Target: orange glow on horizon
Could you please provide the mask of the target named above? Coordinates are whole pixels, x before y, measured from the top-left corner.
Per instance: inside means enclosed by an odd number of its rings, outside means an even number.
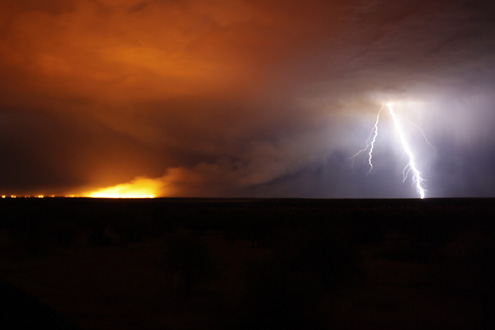
[[[155,198],[159,193],[162,183],[162,181],[145,178],[137,178],[129,183],[120,184],[113,186],[96,190],[88,193],[84,194],[84,197],[101,198]]]

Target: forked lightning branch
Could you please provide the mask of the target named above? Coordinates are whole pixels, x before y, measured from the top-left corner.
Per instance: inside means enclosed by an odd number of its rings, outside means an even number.
[[[408,159],[407,164],[403,170],[403,181],[406,181],[410,173],[412,176],[412,181],[420,198],[425,199],[425,189],[423,185],[424,181],[418,168],[414,153],[407,140],[400,120],[393,107],[393,103],[388,103],[383,105],[377,115],[375,123],[367,140],[365,148],[359,150],[352,158],[354,163],[355,158],[361,154],[367,152],[369,167],[368,175],[373,169],[373,153],[378,135],[378,131],[381,114],[385,108],[388,110],[395,128],[396,133],[398,136],[401,147]]]

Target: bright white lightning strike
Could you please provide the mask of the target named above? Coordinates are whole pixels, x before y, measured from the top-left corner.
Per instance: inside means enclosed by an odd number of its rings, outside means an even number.
[[[414,155],[408,143],[402,128],[393,108],[391,103],[387,103],[386,106],[388,109],[391,116],[402,147],[408,158],[409,159],[408,164],[403,171],[404,182],[411,171],[413,174],[412,180],[421,199],[425,199],[425,190],[422,184],[424,180],[421,176],[421,174],[417,167]],[[378,114],[375,123],[369,137],[367,139],[365,148],[362,149],[352,156],[353,163],[355,158],[363,152],[368,151],[368,162],[370,167],[368,174],[373,170],[373,155],[374,147],[378,134],[378,129],[381,113],[384,107],[383,105]],[[418,128],[425,139],[427,144],[431,146],[420,128],[415,125]]]
[[[421,199],[425,199],[425,191],[422,185],[424,180],[421,175],[416,165],[414,156],[412,151],[405,137],[402,129],[395,113],[390,103],[387,103],[387,108],[388,108],[392,118],[398,135],[402,146],[409,159],[409,164],[408,162],[406,174],[410,169],[413,173],[413,181],[416,185],[416,189]]]
[[[372,162],[374,146],[376,139],[378,135],[378,126],[380,118],[380,115],[383,109],[383,105],[382,107],[378,113],[374,126],[371,132],[369,137],[366,142],[366,147],[357,152],[356,154],[352,156],[353,161],[359,155],[369,149],[368,156],[368,162],[370,166],[370,168],[368,172],[368,174],[372,171],[373,167],[373,162]]]

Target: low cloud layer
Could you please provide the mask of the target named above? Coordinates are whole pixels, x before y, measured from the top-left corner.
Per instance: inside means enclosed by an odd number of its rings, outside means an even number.
[[[0,3],[0,150],[2,154],[0,193],[61,194],[79,193],[148,178],[157,181],[162,196],[305,197],[416,197],[410,181],[401,182],[405,159],[397,145],[390,119],[384,116],[377,145],[374,170],[368,175],[367,158],[350,159],[365,143],[382,102],[418,102],[403,116],[423,129],[431,148],[409,123],[430,197],[473,196],[494,196],[494,112],[495,25],[492,20],[495,9],[489,1],[323,1],[291,2],[275,0],[265,1],[130,0],[6,1]]]

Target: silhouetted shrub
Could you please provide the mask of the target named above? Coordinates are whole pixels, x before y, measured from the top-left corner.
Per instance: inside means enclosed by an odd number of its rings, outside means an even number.
[[[303,272],[291,270],[284,262],[280,262],[274,259],[270,259],[263,262],[253,263],[248,266],[245,278],[245,290],[238,311],[228,323],[225,328],[250,330],[279,329],[324,329],[324,319],[320,307],[324,290],[315,274],[310,272]]]
[[[281,258],[285,258],[291,269],[312,273],[316,274],[323,285],[330,289],[334,289],[343,284],[345,280],[357,275],[357,268],[355,264],[355,248],[346,231],[338,227],[330,226],[310,226],[293,233],[293,235],[286,238],[281,244],[277,251]]]
[[[69,219],[64,219],[66,220],[48,223],[46,228],[44,240],[48,240],[50,245],[55,249],[60,248],[68,248],[72,246],[76,243],[76,238],[81,234],[81,230],[74,221],[72,221]]]
[[[205,242],[196,234],[189,232],[181,232],[168,236],[165,241],[165,251],[158,266],[160,270],[164,272],[167,282],[186,295],[189,295],[195,291],[200,284],[209,282],[217,271],[216,265]]]

